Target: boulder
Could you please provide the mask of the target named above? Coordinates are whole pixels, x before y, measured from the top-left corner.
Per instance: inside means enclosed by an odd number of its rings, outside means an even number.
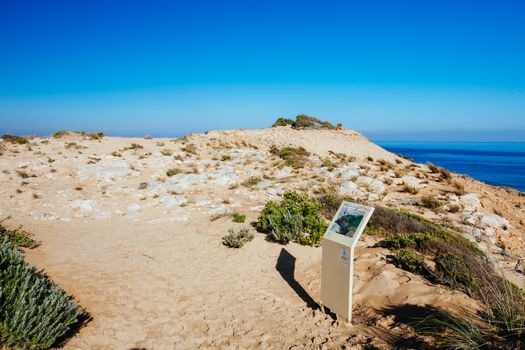
[[[344,181],[340,186],[338,191],[339,195],[344,196],[349,196],[357,198],[360,198],[364,196],[364,192],[360,190],[356,184],[354,182],[350,181]]]
[[[382,182],[377,180],[372,180],[368,185],[368,190],[374,193],[379,195],[384,193],[386,191],[386,187]]]
[[[359,176],[356,181],[356,183],[362,186],[368,186],[370,183],[374,181],[374,179],[370,177],[366,176]]]
[[[413,176],[406,175],[401,178],[402,184],[408,188],[409,189],[414,191],[418,191],[420,188],[420,181],[416,178]]]
[[[459,197],[459,201],[460,203],[463,207],[464,211],[472,212],[479,211],[481,208],[481,203],[477,195],[478,194],[472,193],[464,195],[463,195]]]
[[[510,223],[504,218],[496,214],[492,213],[487,213],[489,214],[482,214],[479,219],[480,225],[480,226],[485,227],[496,229],[500,228],[507,229],[511,227]]]

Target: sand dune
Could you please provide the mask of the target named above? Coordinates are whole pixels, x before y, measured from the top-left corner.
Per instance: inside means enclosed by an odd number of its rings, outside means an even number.
[[[525,258],[524,238],[525,198],[514,191],[488,186],[465,177],[454,175],[474,197],[460,197],[446,191],[447,185],[430,177],[418,178],[424,167],[416,167],[370,142],[360,134],[347,130],[293,130],[285,127],[272,129],[219,131],[191,135],[185,140],[104,137],[100,142],[77,135],[67,135],[61,138],[34,138],[30,146],[5,144],[7,149],[0,158],[0,216],[11,218],[4,223],[14,226],[21,224],[43,243],[40,247],[26,252],[27,259],[46,272],[93,315],[93,320],[65,344],[65,349],[93,349],[256,348],[360,348],[367,344],[389,349],[392,336],[409,332],[382,311],[408,304],[417,306],[430,305],[454,309],[462,305],[476,306],[464,294],[431,284],[419,277],[395,267],[386,261],[387,249],[373,248],[374,238],[366,237],[358,244],[355,272],[355,324],[351,325],[337,320],[319,310],[321,249],[290,244],[283,246],[266,240],[263,234],[257,233],[254,240],[241,249],[227,249],[220,242],[230,227],[248,227],[268,199],[277,199],[285,189],[312,190],[328,181],[338,182],[342,187],[370,202],[409,208],[439,220],[446,220],[475,240],[512,279],[519,281],[522,275],[514,271],[517,259]],[[272,145],[302,146],[312,153],[309,167],[297,170],[287,167],[275,168],[276,159],[267,150]],[[418,187],[419,193],[434,193],[449,204],[459,203],[463,209],[456,213],[435,213],[413,205],[414,195],[401,191],[408,182]],[[330,151],[356,157],[345,165],[331,170],[322,167],[322,158],[330,156]],[[210,216],[235,211],[248,215],[245,224],[232,223],[227,216],[211,222]],[[397,169],[383,169],[368,158],[388,160]],[[251,176],[261,177],[261,181],[251,188],[238,185]],[[178,168],[182,172],[170,177],[165,174],[168,168]],[[195,154],[187,151],[188,144],[195,145]],[[222,155],[230,155],[232,160],[222,160]]]

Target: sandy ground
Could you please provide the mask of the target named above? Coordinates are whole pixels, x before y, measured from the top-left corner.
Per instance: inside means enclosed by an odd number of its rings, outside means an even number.
[[[0,199],[0,217],[12,216],[4,224],[12,226],[22,225],[42,243],[37,249],[26,251],[27,259],[45,272],[80,303],[94,318],[65,344],[65,349],[295,348],[390,348],[394,336],[410,333],[382,311],[409,304],[420,307],[428,304],[450,308],[472,304],[466,296],[443,287],[431,285],[418,277],[394,267],[386,261],[387,250],[372,248],[371,238],[363,238],[356,252],[355,283],[355,324],[351,325],[319,311],[321,249],[290,244],[285,246],[267,241],[263,234],[256,233],[254,240],[239,250],[222,246],[221,239],[230,228],[248,227],[268,199],[277,199],[282,190],[316,187],[311,167],[300,171],[274,166],[277,160],[266,151],[270,145],[299,145],[322,157],[332,152],[350,154],[363,163],[368,156],[393,162],[398,158],[351,131],[296,131],[280,127],[276,130],[257,130],[218,132],[190,136],[186,142],[155,139],[105,138],[100,142],[77,136],[31,140],[31,148],[6,144],[0,160]],[[502,247],[487,245],[509,274],[523,248],[523,197],[512,191],[494,188],[459,176],[469,191],[477,191],[484,209],[497,210],[508,219],[512,229],[494,229],[496,240],[507,239],[507,256],[500,254]],[[384,203],[394,200],[404,204],[410,195],[397,191],[401,185],[392,183],[378,201]],[[211,222],[210,215],[239,211],[248,216],[245,224],[234,223],[227,216]],[[239,186],[248,176],[265,176],[269,183],[252,189]],[[427,213],[459,225],[460,214]],[[165,173],[169,167],[183,167],[188,173],[166,178]],[[442,182],[434,184],[431,177],[420,191],[441,191]],[[197,155],[188,154],[181,149],[189,143],[197,145]],[[509,200],[500,205],[491,199],[505,195]],[[140,144],[143,148],[122,150],[133,143]],[[223,154],[231,154],[232,160],[220,161]],[[65,148],[71,141],[82,147]],[[400,159],[400,167],[406,167],[409,162]],[[173,153],[162,155],[167,148]],[[374,165],[370,171],[379,171]]]

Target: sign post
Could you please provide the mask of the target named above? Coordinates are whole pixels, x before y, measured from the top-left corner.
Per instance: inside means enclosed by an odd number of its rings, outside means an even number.
[[[339,316],[351,322],[352,314],[353,261],[354,259],[354,249],[374,210],[372,206],[367,206],[349,202],[342,202],[337,212],[329,226],[322,240],[321,297],[321,302],[323,306],[328,308]]]

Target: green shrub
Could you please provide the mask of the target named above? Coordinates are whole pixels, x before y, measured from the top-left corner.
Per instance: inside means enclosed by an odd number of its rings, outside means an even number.
[[[420,199],[420,202],[423,207],[435,210],[435,209],[439,209],[442,205],[442,203],[434,197],[429,195],[430,196],[425,196]]]
[[[223,154],[225,155],[222,155],[221,159],[223,160],[221,161],[229,161],[233,158],[229,155],[227,154]]]
[[[233,222],[238,223],[244,223],[246,218],[246,215],[243,215],[238,213],[234,213],[232,219]]]
[[[330,123],[325,121],[321,121],[320,119],[306,115],[301,114],[297,116],[296,115],[296,119],[292,126],[293,128],[300,129],[336,129],[342,127],[339,125],[335,126]]]
[[[307,245],[317,246],[327,228],[327,224],[320,214],[323,205],[317,199],[309,197],[307,193],[301,193],[290,191],[284,193],[282,202],[268,201],[261,212],[257,222],[257,228],[268,235],[272,239],[278,242],[285,244],[292,241]]]
[[[294,168],[300,168],[304,166],[308,159],[310,153],[302,147],[285,147],[280,149],[273,145],[270,149],[270,153],[277,156],[285,161],[286,165],[290,166]]]
[[[39,242],[35,241],[28,232],[25,231],[20,228],[12,230],[5,228],[0,221],[0,242],[4,242],[4,239],[8,239],[15,247],[34,248],[38,246]]]
[[[343,125],[339,124],[335,126],[330,123],[308,115],[301,114],[296,116],[295,120],[289,119],[280,116],[272,126],[272,127],[283,126],[291,125],[293,129],[341,129]]]
[[[229,234],[223,237],[223,244],[229,247],[236,248],[240,248],[246,243],[254,239],[254,234],[248,228],[244,228],[237,232],[232,229],[229,230]]]
[[[428,269],[425,263],[423,256],[419,255],[413,251],[408,249],[398,249],[391,257],[394,265],[405,270],[419,275],[426,276],[428,275]]]
[[[102,132],[95,132],[87,133],[83,132],[82,134],[85,136],[86,136],[92,140],[99,140],[103,138],[104,137],[104,133]]]
[[[272,126],[272,127],[285,126],[289,125],[293,125],[294,121],[292,119],[282,118],[284,117],[279,117],[276,121]]]
[[[0,247],[0,347],[32,349],[45,349],[57,344],[60,339],[78,326],[82,319],[87,317],[84,311],[76,304],[74,300],[50,280],[38,273],[36,269],[25,262],[22,255],[6,237]]]
[[[14,135],[8,134],[4,134],[2,137],[3,140],[10,143],[17,144],[26,144],[29,142],[26,137]]]
[[[476,276],[472,267],[467,265],[467,259],[453,253],[445,252],[440,254],[435,258],[436,268],[436,273],[440,276],[442,281],[446,281],[446,283],[455,289],[462,290],[472,295],[472,293],[478,289],[478,285]]]
[[[406,233],[414,233],[432,230],[432,226],[423,218],[407,211],[396,209],[391,209],[379,206],[376,206],[373,214],[370,219],[365,232],[385,235],[389,234]]]
[[[60,138],[70,133],[70,131],[68,130],[58,130],[60,131],[54,132],[51,136],[51,137],[56,138]]]

